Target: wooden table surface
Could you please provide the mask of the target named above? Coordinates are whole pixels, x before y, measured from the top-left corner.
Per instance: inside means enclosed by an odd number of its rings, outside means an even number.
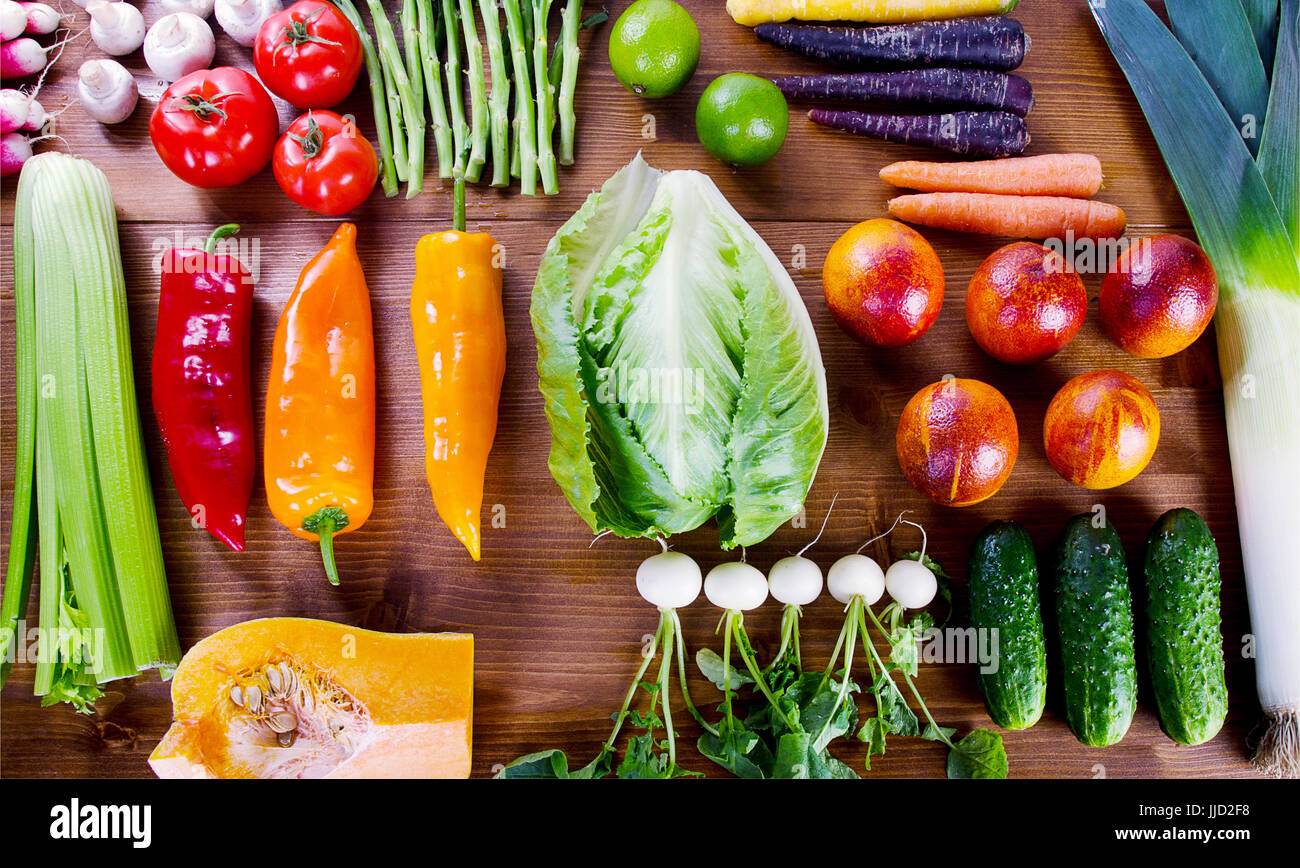
[[[108,174],[116,200],[129,295],[137,382],[173,604],[183,647],[236,621],[268,616],[308,616],[392,631],[470,631],[476,638],[474,775],[529,751],[562,746],[580,763],[594,754],[635,670],[643,637],[657,617],[635,592],[633,573],[654,543],[605,537],[596,544],[547,472],[549,434],[535,372],[536,351],[527,312],[535,268],[550,236],[592,190],[641,149],[652,166],[705,170],[790,268],[815,324],[826,368],[831,406],[830,440],[807,502],[807,528],[785,526],[748,554],[763,569],[809,540],[835,494],[839,498],[822,542],[810,553],[825,567],[908,509],[929,529],[931,551],[955,579],[958,621],[964,617],[965,557],[976,532],[993,518],[1016,519],[1045,550],[1069,516],[1103,504],[1133,558],[1154,519],[1170,507],[1189,506],[1205,517],[1220,544],[1230,712],[1221,735],[1201,747],[1177,747],[1160,732],[1145,682],[1135,722],[1123,742],[1106,750],[1082,747],[1064,725],[1056,673],[1048,712],[1037,727],[1004,735],[1013,777],[1252,776],[1243,744],[1258,715],[1251,664],[1239,651],[1248,622],[1213,334],[1173,358],[1145,362],[1128,357],[1101,336],[1094,303],[1080,336],[1060,355],[1032,369],[1001,365],[980,352],[962,316],[965,288],[976,265],[1002,241],[927,230],[947,273],[947,304],[933,330],[901,350],[864,349],[835,326],[822,299],[819,267],[835,238],[859,220],[880,216],[891,190],[875,174],[888,161],[936,156],[932,151],[886,144],[812,126],[795,103],[786,146],[767,166],[734,172],[713,160],[694,139],[693,106],[709,80],[729,70],[773,74],[819,71],[816,65],[764,45],[728,18],[719,0],[684,0],[704,36],[700,69],[681,94],[645,102],[619,87],[606,62],[609,25],[582,35],[577,166],[561,169],[559,196],[533,199],[484,187],[470,189],[469,227],[491,232],[504,247],[509,356],[497,438],[486,477],[485,515],[500,504],[506,527],[485,529],[483,562],[475,565],[436,517],[424,479],[420,396],[407,307],[416,238],[449,225],[450,189],[430,176],[426,193],[413,201],[374,196],[353,214],[374,308],[378,379],[376,505],[368,524],[338,541],[341,588],[325,583],[316,546],[297,540],[271,517],[258,476],[248,517],[246,553],[233,554],[196,529],[173,489],[148,398],[158,279],[153,264],[164,247],[203,238],[214,225],[235,221],[258,247],[253,358],[255,406],[261,406],[275,322],[302,266],[339,222],[304,212],[281,193],[268,170],[233,190],[205,191],[189,187],[166,172],[148,143],[147,118],[159,91],[138,52],[124,59],[142,82],[143,102],[127,124],[102,128],[69,102],[77,66],[97,51],[83,35],[61,57],[40,97],[58,119],[59,147],[92,160]],[[1100,197],[1126,209],[1132,233],[1189,232],[1188,221],[1135,101],[1080,0],[1026,0],[1016,12],[1034,42],[1022,70],[1037,91],[1029,153],[1084,150],[1100,156],[1107,177]],[[1020,457],[1006,488],[985,503],[961,511],[931,506],[902,479],[892,446],[898,414],[914,391],[946,374],[978,378],[1000,388],[1017,411]],[[0,774],[7,776],[148,776],[146,758],[170,722],[168,687],[152,676],[112,684],[98,714],[83,717],[67,707],[42,709],[31,693],[33,667],[20,663],[2,692]],[[1045,460],[1041,439],[1043,411],[1059,385],[1079,373],[1108,366],[1127,370],[1153,390],[1163,418],[1163,440],[1142,476],[1115,491],[1087,492],[1060,479]],[[2,380],[4,537],[7,545],[13,458],[12,182],[3,194]],[[970,665],[928,664],[918,682],[939,722],[963,729],[988,725]],[[946,752],[933,742],[895,736],[871,777],[942,777]],[[824,665],[841,618],[839,605],[826,596],[806,609],[803,632],[807,665]],[[714,643],[716,612],[702,600],[682,613],[690,649]],[[708,525],[672,541],[706,568],[725,559]],[[772,651],[780,609],[772,602],[746,618],[760,655]],[[693,750],[696,727],[682,724],[684,767],[708,773],[715,769]],[[217,62],[252,68],[249,52],[219,35]],[[362,83],[346,105],[369,128],[369,101]],[[698,677],[692,686],[703,708],[716,693]],[[839,757],[860,768],[861,748],[843,746]],[[883,557],[916,547],[902,534]],[[146,21],[160,17],[159,3],[145,0]],[[1084,278],[1095,301],[1099,277]]]

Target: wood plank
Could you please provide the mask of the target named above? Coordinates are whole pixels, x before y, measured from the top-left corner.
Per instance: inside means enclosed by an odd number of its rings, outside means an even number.
[[[559,745],[585,761],[603,739],[655,617],[631,584],[637,563],[655,549],[648,542],[592,538],[546,471],[548,432],[535,374],[536,352],[527,314],[532,277],[547,240],[590,190],[641,148],[655,166],[706,170],[790,268],[812,316],[827,369],[832,415],[829,443],[807,505],[809,528],[784,527],[748,556],[763,569],[810,539],[834,494],[840,497],[826,534],[812,553],[824,568],[908,508],[930,529],[931,551],[961,585],[967,547],[985,522],[1007,516],[1025,522],[1040,549],[1047,549],[1066,518],[1102,503],[1133,555],[1158,514],[1176,505],[1203,514],[1220,544],[1224,572],[1223,611],[1231,704],[1228,725],[1212,743],[1178,748],[1161,734],[1146,692],[1133,729],[1120,745],[1103,751],[1079,746],[1065,727],[1057,695],[1040,726],[1005,735],[1013,776],[1250,776],[1242,741],[1258,715],[1251,664],[1239,652],[1248,624],[1213,336],[1173,359],[1139,362],[1106,342],[1095,321],[1097,277],[1089,277],[1092,315],[1077,340],[1057,357],[1030,370],[1001,365],[979,352],[963,324],[964,292],[973,270],[997,242],[929,231],[948,275],[946,308],[932,332],[899,351],[866,350],[837,329],[821,297],[820,265],[834,239],[857,220],[879,215],[890,191],[874,177],[880,164],[925,153],[813,128],[795,116],[788,143],[775,161],[754,171],[732,172],[714,163],[693,140],[693,102],[713,75],[740,68],[775,74],[816,69],[761,44],[726,18],[719,2],[687,2],[705,36],[701,69],[683,94],[651,104],[623,92],[607,71],[604,30],[584,37],[589,45],[581,87],[579,166],[562,172],[560,197],[533,200],[485,189],[474,193],[470,217],[505,247],[509,359],[499,432],[488,473],[485,504],[505,507],[506,527],[485,529],[483,562],[473,565],[433,512],[424,477],[419,393],[407,307],[415,239],[446,222],[447,196],[390,201],[377,194],[354,216],[376,316],[379,445],[375,513],[364,528],[338,541],[342,588],[324,583],[315,547],[295,539],[270,517],[259,481],[250,506],[247,553],[235,556],[193,528],[171,485],[147,393],[157,294],[153,262],[161,248],[233,219],[257,248],[253,357],[258,404],[263,398],[275,321],[302,265],[330,235],[337,221],[308,216],[281,195],[268,171],[234,191],[198,192],[167,175],[148,146],[144,107],[121,129],[100,129],[71,107],[59,125],[71,148],[108,172],[117,199],[144,424],[178,628],[185,647],[222,626],[265,615],[305,615],[387,630],[469,630],[476,635],[475,775],[528,751]],[[1079,148],[1100,155],[1109,175],[1104,197],[1123,206],[1141,232],[1188,223],[1134,103],[1078,0],[1027,4],[1018,13],[1035,41],[1025,72],[1038,90],[1032,153]],[[947,373],[984,379],[1004,391],[1016,410],[1022,444],[1017,468],[999,496],[967,510],[931,506],[909,487],[898,470],[892,442],[899,411],[915,390]],[[170,721],[167,685],[147,678],[111,685],[122,700],[91,718],[64,708],[41,709],[31,694],[32,667],[20,663],[0,697],[0,774],[8,776],[148,776],[144,760]],[[1098,367],[1122,367],[1151,387],[1162,411],[1166,435],[1148,471],[1117,491],[1094,493],[1075,488],[1057,477],[1042,452],[1042,417],[1052,393],[1071,376]],[[0,309],[1,497],[6,543],[13,460],[12,185],[4,185]],[[919,684],[938,720],[957,727],[988,726],[970,666],[952,663],[924,667]],[[872,776],[942,776],[944,751],[928,741],[896,738]],[[823,663],[838,630],[840,607],[827,597],[807,608],[803,630],[807,658]],[[713,644],[715,614],[703,601],[681,613],[691,649]],[[715,529],[703,528],[674,541],[706,568],[723,560]],[[770,605],[746,619],[760,653],[772,652],[779,611]],[[51,77],[46,108],[57,110],[84,49],[78,44]],[[223,39],[219,59],[249,65],[246,54]],[[712,687],[696,677],[691,686],[701,707],[711,707]],[[683,764],[711,774],[713,767],[687,748]],[[645,113],[654,115],[656,140],[640,138]],[[355,93],[351,105],[365,119],[365,101]],[[842,758],[859,765],[861,752],[848,748]],[[893,556],[915,546],[899,536]]]

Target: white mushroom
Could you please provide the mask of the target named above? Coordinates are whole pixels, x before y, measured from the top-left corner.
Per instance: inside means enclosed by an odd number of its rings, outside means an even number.
[[[170,14],[160,19],[149,29],[144,41],[144,53],[147,64],[153,73],[165,81],[174,81],[192,72],[209,67],[215,54],[215,40],[210,27],[203,19],[191,13],[179,12]]]
[[[86,7],[91,18],[90,31],[92,39],[99,48],[109,55],[120,56],[131,53],[140,48],[144,40],[146,30],[142,13],[135,7],[125,2],[108,2],[104,0],[90,0]]]
[[[169,12],[187,12],[205,19],[213,13],[214,5],[214,0],[161,0],[161,5]]]
[[[119,62],[109,59],[95,59],[83,63],[78,72],[78,95],[84,110],[94,119],[105,124],[115,124],[126,120],[135,109],[138,99],[138,90],[134,77]]]
[[[252,46],[261,27],[265,20],[283,9],[281,0],[215,0],[215,12],[216,20],[229,36],[242,46]]]

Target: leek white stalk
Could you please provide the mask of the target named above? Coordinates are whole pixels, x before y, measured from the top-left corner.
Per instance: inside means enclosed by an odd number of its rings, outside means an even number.
[[[1257,749],[1256,760],[1262,771],[1289,777],[1300,775],[1300,583],[1296,578],[1294,539],[1300,517],[1296,499],[1300,496],[1300,342],[1300,294],[1279,286],[1226,287],[1216,317],[1216,333],[1224,387],[1225,411],[1255,653],[1256,681],[1261,705],[1269,721]]]

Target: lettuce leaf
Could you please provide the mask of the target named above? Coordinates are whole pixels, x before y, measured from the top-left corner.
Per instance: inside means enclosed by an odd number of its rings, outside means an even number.
[[[810,320],[791,279],[773,253],[704,174],[687,171],[660,173],[638,156],[588,199],[550,242],[533,291],[532,316],[539,349],[539,377],[552,433],[550,469],[576,510],[594,531],[611,530],[624,536],[659,536],[688,531],[717,516],[724,548],[757,543],[800,510],[825,445],[828,420],[824,369]]]

